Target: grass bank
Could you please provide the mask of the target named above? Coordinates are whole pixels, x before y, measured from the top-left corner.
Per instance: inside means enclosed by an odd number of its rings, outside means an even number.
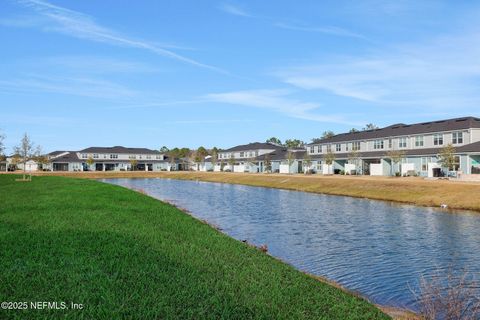
[[[480,183],[470,182],[461,182],[442,180],[427,180],[416,177],[401,178],[391,177],[347,176],[295,175],[227,173],[203,172],[85,172],[81,173],[46,173],[88,178],[129,177],[156,177],[208,181],[213,182],[232,183],[295,190],[336,195],[340,195],[406,203],[422,206],[429,206],[438,207],[443,204],[447,204],[449,208],[480,211],[480,201],[477,195],[480,194]]]
[[[32,182],[14,182],[14,175],[0,175],[0,301],[25,302],[39,301],[75,303],[84,305],[83,310],[12,310],[0,309],[0,319],[163,319],[171,318],[186,319],[214,318],[231,319],[267,318],[276,319],[388,319],[386,315],[370,303],[311,277],[247,245],[230,238],[172,206],[149,197],[117,186],[86,180],[57,177],[34,177]]]

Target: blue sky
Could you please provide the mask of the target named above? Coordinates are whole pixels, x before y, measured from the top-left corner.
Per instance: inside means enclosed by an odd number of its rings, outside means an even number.
[[[480,25],[480,5],[474,1],[282,1],[73,1],[7,0],[0,3],[0,128],[6,135],[7,153],[16,145],[25,131],[46,151],[80,149],[85,147],[118,145],[157,148],[162,146],[227,147],[277,136],[282,139],[296,138],[308,141],[326,130],[341,132],[372,122],[380,126],[401,122],[409,123],[469,115],[480,116]]]

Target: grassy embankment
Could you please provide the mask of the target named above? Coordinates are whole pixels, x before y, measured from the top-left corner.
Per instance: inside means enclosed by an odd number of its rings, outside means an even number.
[[[391,201],[426,206],[438,207],[442,204],[447,204],[450,209],[463,209],[480,211],[480,201],[478,197],[480,193],[480,182],[462,182],[442,180],[427,180],[411,177],[407,178],[385,177],[355,176],[288,175],[272,174],[216,173],[212,172],[84,172],[82,173],[46,173],[72,176],[82,178],[135,177],[156,177],[208,181],[213,182],[232,183],[303,191],[336,195],[341,195]]]
[[[56,177],[34,177],[32,182],[14,182],[14,175],[0,175],[0,301],[64,301],[84,304],[84,310],[0,310],[0,319],[55,319],[60,317],[71,319],[116,319],[213,318],[238,319],[259,318],[366,319],[387,319],[374,305],[298,271],[250,246],[232,239],[174,207],[139,193],[119,187],[94,181]]]

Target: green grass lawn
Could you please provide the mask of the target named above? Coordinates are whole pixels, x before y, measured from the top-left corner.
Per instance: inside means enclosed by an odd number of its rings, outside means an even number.
[[[34,177],[32,182],[14,182],[14,175],[0,175],[0,301],[52,301],[84,304],[83,310],[0,310],[0,319],[166,319],[170,318],[189,319],[247,319],[251,318],[274,319],[284,318],[339,319],[384,319],[389,318],[367,302],[308,276],[256,249],[228,237],[173,207],[144,195],[123,188],[94,181],[56,177]]]

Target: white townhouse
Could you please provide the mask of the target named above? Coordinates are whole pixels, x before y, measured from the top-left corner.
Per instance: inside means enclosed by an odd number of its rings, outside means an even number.
[[[243,145],[239,145],[219,152],[217,164],[214,167],[214,171],[224,171],[253,173],[268,172],[292,173],[303,172],[302,161],[304,154],[304,149],[288,149],[282,146],[271,143],[265,143],[256,142]],[[290,157],[290,161],[286,160]]]
[[[172,171],[177,169],[177,163],[170,163],[165,155],[158,151],[144,148],[130,148],[118,146],[112,147],[92,147],[84,149],[80,151],[56,151],[48,154],[49,162],[48,169],[52,171],[129,171],[133,170],[140,171]]]
[[[402,175],[411,174],[431,177],[445,172],[447,168],[442,168],[438,162],[440,150],[450,143],[455,148],[456,162],[456,170],[461,172],[465,175],[480,174],[480,118],[470,117],[459,118],[426,122],[413,124],[405,124],[401,123],[378,129],[340,134],[306,145],[307,151],[311,157],[318,172],[328,173],[344,171],[348,173],[353,173],[375,175],[392,175],[399,171]],[[401,151],[404,155],[400,162],[396,163],[392,160],[392,151]],[[325,161],[332,153],[335,157],[331,168],[326,168]]]

